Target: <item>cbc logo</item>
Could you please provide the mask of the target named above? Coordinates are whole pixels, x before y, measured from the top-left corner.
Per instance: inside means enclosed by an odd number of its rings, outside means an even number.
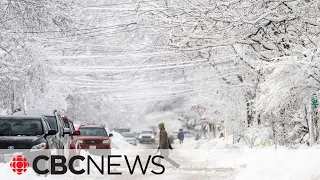
[[[13,171],[14,172],[18,174],[19,175],[20,175],[25,172],[27,171],[27,169],[30,165],[26,158],[21,155],[16,156],[18,157],[14,157],[10,163],[10,166]]]

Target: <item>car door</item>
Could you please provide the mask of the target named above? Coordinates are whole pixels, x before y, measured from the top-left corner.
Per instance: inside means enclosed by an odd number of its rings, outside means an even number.
[[[52,137],[53,142],[56,149],[60,148],[61,145],[60,138],[61,140],[60,135],[59,127],[57,122],[53,124],[52,125],[52,121],[57,121],[56,118],[55,114],[52,115],[54,116],[45,116],[46,119],[45,120],[49,125],[49,129],[53,129],[57,131],[58,132],[54,135]]]
[[[65,134],[64,136],[64,128],[68,128],[70,127],[66,127],[60,114],[58,112],[57,115],[58,116],[59,122],[61,126],[62,131],[62,135],[63,147],[67,149],[71,148],[70,147],[70,134]]]
[[[55,140],[54,135],[49,135],[45,137],[47,138],[46,139],[48,143],[48,147],[49,145],[48,149],[53,149],[57,148],[57,142]],[[44,122],[44,128],[46,135],[51,128],[49,124],[45,119]]]
[[[58,149],[63,149],[64,145],[64,140],[63,131],[63,127],[64,127],[62,122],[61,121],[60,117],[59,119],[59,114],[57,113],[55,113],[55,117],[57,122],[57,130],[58,128],[57,132],[58,130],[57,134],[57,138],[59,146]]]
[[[78,136],[74,136],[73,133],[75,130],[75,129],[74,125],[72,121],[69,121],[70,131],[71,132],[70,135],[70,140],[73,145],[76,145],[77,137]]]

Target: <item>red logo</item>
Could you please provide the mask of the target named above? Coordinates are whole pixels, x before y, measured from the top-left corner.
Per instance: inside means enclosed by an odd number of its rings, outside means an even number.
[[[23,173],[27,171],[27,169],[30,165],[26,158],[21,155],[16,156],[18,157],[14,157],[10,163],[10,167],[12,168],[13,172],[18,173],[16,174],[21,175]]]

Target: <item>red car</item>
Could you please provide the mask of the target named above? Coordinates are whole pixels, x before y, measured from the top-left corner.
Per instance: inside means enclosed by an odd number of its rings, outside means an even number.
[[[110,132],[109,136],[108,134],[103,126],[99,125],[82,125],[79,127],[80,133],[81,135],[77,137],[81,147],[81,149],[85,149],[88,150],[93,153],[98,153],[101,155],[110,155],[111,153],[111,144],[110,137],[114,136]]]

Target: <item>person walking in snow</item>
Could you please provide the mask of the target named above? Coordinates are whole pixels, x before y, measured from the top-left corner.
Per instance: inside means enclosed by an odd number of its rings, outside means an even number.
[[[160,150],[160,155],[167,161],[173,165],[174,167],[179,168],[180,166],[181,165],[175,162],[175,161],[168,157],[169,155],[169,149],[174,149],[170,146],[172,145],[169,143],[168,135],[165,129],[164,123],[160,123],[158,126],[159,130],[160,130],[159,137],[159,142],[158,153]],[[161,158],[159,158],[158,163],[159,164],[161,164]]]
[[[180,129],[178,134],[178,138],[181,145],[182,144],[184,139],[184,133],[182,129]]]

